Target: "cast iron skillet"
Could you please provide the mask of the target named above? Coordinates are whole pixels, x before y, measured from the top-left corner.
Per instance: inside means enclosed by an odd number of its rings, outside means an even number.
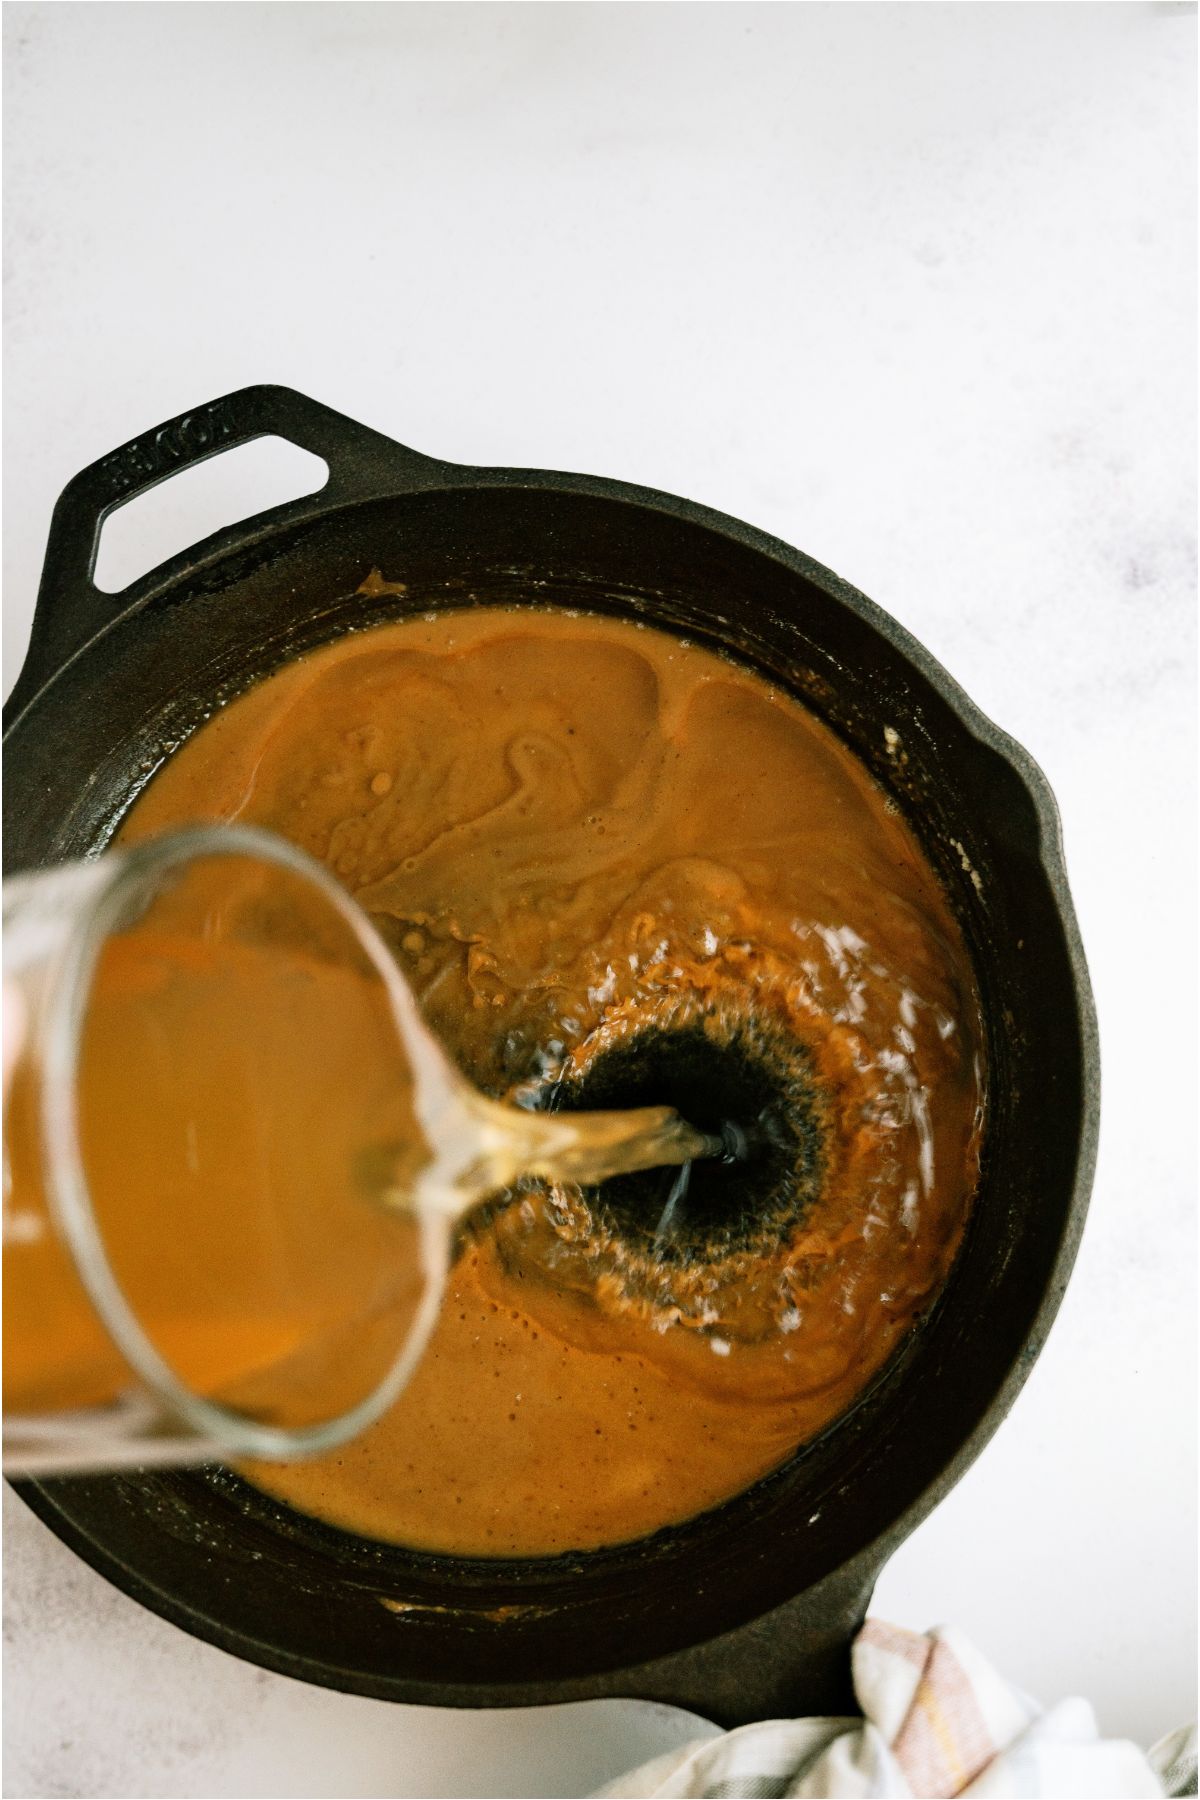
[[[463,1560],[404,1552],[314,1525],[219,1470],[24,1483],[19,1491],[56,1533],[119,1587],[199,1637],[291,1676],[377,1697],[456,1705],[524,1704],[620,1694],[672,1700],[727,1723],[775,1713],[849,1710],[848,1647],[885,1559],[970,1465],[1013,1401],[1048,1333],[1076,1252],[1093,1172],[1098,1108],[1097,1038],[1087,972],[1065,878],[1055,804],[1043,775],[894,621],[823,566],[745,524],[677,498],[585,475],[455,466],[421,456],[287,389],[249,388],[182,416],[119,449],[72,480],[54,512],[29,654],[6,713],[5,841],[10,871],[100,850],[152,772],[230,695],[308,648],[411,611],[539,599],[649,621],[728,648],[802,697],[846,740],[907,813],[949,892],[968,939],[986,1011],[990,1101],[982,1182],[965,1245],[941,1302],[855,1410],[747,1493],[690,1523],[622,1548],[524,1563]],[[99,527],[107,513],[180,467],[270,432],[325,457],[331,474],[324,490],[217,534],[111,598],[91,583]],[[371,599],[355,592],[374,565],[408,593]],[[990,1554],[1004,1558],[1003,1521]]]

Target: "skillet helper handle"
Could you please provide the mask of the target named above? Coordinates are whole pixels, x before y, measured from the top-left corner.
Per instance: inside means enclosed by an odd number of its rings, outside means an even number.
[[[365,499],[377,492],[444,486],[453,466],[421,455],[289,388],[256,384],[190,410],[146,432],[79,472],[62,492],[53,512],[28,653],[5,714],[14,714],[86,644],[157,585],[164,571],[197,559],[198,546],[189,547],[118,594],[105,594],[94,585],[94,573],[101,528],[110,513],[174,474],[228,450],[264,436],[280,436],[325,460],[330,476],[323,488],[258,516],[284,526],[301,521],[311,512],[342,500]],[[223,532],[204,541],[205,556],[221,550]],[[245,531],[244,519],[230,530]]]

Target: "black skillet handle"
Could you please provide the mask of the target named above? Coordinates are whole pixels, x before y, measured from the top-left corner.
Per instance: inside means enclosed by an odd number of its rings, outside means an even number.
[[[345,500],[368,498],[374,493],[445,485],[450,465],[420,455],[289,388],[257,384],[200,406],[146,432],[78,473],[63,491],[53,512],[28,654],[5,712],[13,717],[62,666],[127,607],[140,582],[120,594],[105,594],[93,584],[96,556],[102,524],[113,511],[179,471],[258,437],[278,435],[323,458],[330,469],[324,488],[259,516],[283,523],[300,520],[314,510]]]

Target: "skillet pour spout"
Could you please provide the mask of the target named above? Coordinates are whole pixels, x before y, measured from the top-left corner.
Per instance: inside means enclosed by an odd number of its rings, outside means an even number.
[[[978,1192],[963,1246],[939,1302],[852,1410],[746,1493],[686,1524],[611,1550],[521,1562],[432,1556],[353,1537],[289,1511],[221,1468],[21,1483],[18,1491],[53,1530],[114,1584],[196,1636],[293,1677],[379,1698],[447,1705],[518,1705],[620,1695],[669,1700],[729,1725],[772,1714],[850,1710],[849,1647],[884,1561],[968,1468],[1010,1407],[1048,1334],[1075,1257],[1093,1176],[1098,1116],[1098,1049],[1090,986],[1063,863],[1057,808],[1043,774],[900,625],[827,568],[751,526],[680,498],[593,476],[455,465],[421,455],[288,389],[258,385],[193,409],[106,455],[70,482],[53,514],[29,653],[5,714],[5,848],[10,871],[93,853],[105,845],[154,771],[229,698],[307,650],[414,611],[543,601],[651,623],[731,654],[803,700],[846,742],[909,820],[954,907],[969,948],[984,1014],[990,1097]],[[151,485],[222,449],[275,433],[326,459],[326,488],[214,534],[113,596],[94,587],[95,549],[104,517]]]

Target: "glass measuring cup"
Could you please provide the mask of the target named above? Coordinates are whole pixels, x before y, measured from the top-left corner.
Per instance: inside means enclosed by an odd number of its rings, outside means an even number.
[[[323,1453],[368,1426],[390,1405],[412,1373],[436,1318],[457,1224],[476,1202],[527,1173],[582,1180],[722,1150],[663,1108],[575,1117],[525,1113],[477,1094],[426,1030],[412,994],[366,915],[319,863],[272,834],[243,827],[204,827],[5,883],[6,981],[18,983],[28,1026],[5,1108],[5,1469],[22,1473],[248,1457],[276,1460]]]
[[[369,1184],[382,1141],[403,1144],[410,1167],[388,1164],[391,1185],[422,1188],[432,1130],[452,1134],[459,1079],[421,1026],[412,997],[368,920],[322,867],[280,839],[246,829],[204,828],[4,884],[6,979],[19,983],[29,1026],[5,1109],[5,1466],[26,1472],[249,1455],[279,1457],[321,1453],[373,1422],[405,1384],[435,1320],[456,1210],[433,1186],[409,1206],[380,1205]]]

